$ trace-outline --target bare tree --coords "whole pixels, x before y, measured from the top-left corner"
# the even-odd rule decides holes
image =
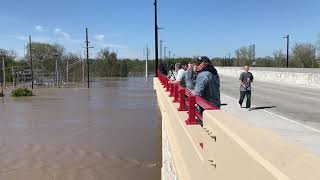
[[[236,58],[235,65],[238,66],[249,65],[251,64],[250,53],[251,53],[248,47],[242,47],[238,49],[235,52]]]
[[[299,43],[301,44],[296,43],[294,47],[292,48],[293,54],[293,65],[296,67],[306,68],[317,67],[317,65],[315,62],[315,46],[309,43]]]
[[[275,65],[278,67],[285,67],[286,65],[286,55],[281,51],[283,50],[277,50],[273,52],[273,60],[275,61]]]

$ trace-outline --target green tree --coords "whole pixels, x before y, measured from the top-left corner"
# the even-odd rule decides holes
[[[40,70],[50,72],[54,72],[55,70],[55,58],[57,58],[60,66],[62,60],[62,56],[63,56],[65,52],[65,48],[61,45],[57,44],[41,43],[37,42],[34,42],[31,44],[32,48],[33,66],[35,70]],[[30,51],[27,51],[27,53],[25,59],[29,59],[30,55]],[[30,46],[28,43],[27,48],[28,50]],[[57,55],[59,56],[55,56],[55,54]]]

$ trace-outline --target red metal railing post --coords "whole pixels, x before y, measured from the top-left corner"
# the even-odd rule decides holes
[[[179,99],[180,105],[178,109],[178,111],[187,111],[185,99],[185,89],[181,89],[180,91],[179,89]]]
[[[166,91],[169,91],[170,90],[170,86],[169,79],[166,79]]]
[[[195,96],[189,96],[189,113],[188,111],[189,118],[184,122],[188,125],[197,125],[198,123],[195,118]]]
[[[173,97],[174,95],[174,84],[172,83],[170,83],[170,93],[169,97]]]
[[[179,101],[178,102],[179,95],[179,91],[178,93],[179,89],[179,85],[177,82],[174,86],[174,98],[173,103],[178,103]]]

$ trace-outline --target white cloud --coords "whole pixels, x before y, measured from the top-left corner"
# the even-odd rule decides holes
[[[44,31],[44,27],[40,25],[36,25],[35,28],[36,31],[39,32],[43,32]]]
[[[27,36],[21,35],[19,35],[14,37],[18,40],[27,41],[29,37]]]
[[[128,47],[128,46],[116,44],[115,44],[104,43],[100,45],[103,47],[114,48],[123,49],[127,49]]]
[[[97,34],[99,35],[95,35],[94,38],[96,41],[103,41],[105,37],[105,35],[101,34]]]
[[[63,31],[59,28],[55,28],[54,31],[55,34],[62,36],[66,39],[70,39],[70,37],[71,37],[69,33]]]

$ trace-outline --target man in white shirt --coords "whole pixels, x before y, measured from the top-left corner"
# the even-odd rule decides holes
[[[176,77],[174,82],[179,83],[180,83],[180,82],[185,71],[181,63],[176,63],[175,65],[175,69],[177,73]]]

